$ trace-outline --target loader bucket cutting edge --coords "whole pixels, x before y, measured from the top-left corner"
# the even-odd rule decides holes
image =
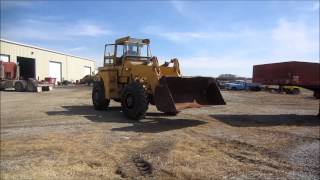
[[[159,79],[159,84],[156,88],[154,98],[155,104],[158,110],[164,112],[174,113],[178,112],[183,109],[189,108],[200,107],[204,105],[222,105],[226,104],[222,96],[214,78],[204,77],[163,77]]]

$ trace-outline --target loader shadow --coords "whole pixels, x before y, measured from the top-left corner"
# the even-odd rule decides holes
[[[320,126],[320,118],[314,115],[301,115],[291,114],[269,115],[227,115],[217,114],[215,115],[209,115],[213,118],[217,120],[232,126],[241,127],[255,127],[276,126]]]
[[[160,117],[173,117],[176,115],[167,114],[160,112],[148,112],[147,111],[146,116],[158,117],[162,116]]]
[[[45,112],[50,116],[81,116],[93,122],[108,122],[113,123],[111,122],[118,123],[130,123],[131,121],[125,118],[121,112],[121,108],[119,107],[110,107],[106,110],[99,111],[95,110],[92,106],[88,106],[84,105],[85,106],[78,105],[80,106],[60,106],[65,110],[57,111],[53,111]]]
[[[47,112],[48,115],[53,116],[81,116],[93,122],[106,123],[126,123],[130,125],[128,126],[117,128],[112,128],[112,131],[129,131],[151,133],[156,133],[184,128],[205,124],[206,122],[198,120],[190,119],[176,119],[172,118],[169,119],[165,117],[171,115],[166,115],[162,113],[154,112],[147,113],[145,118],[139,121],[135,121],[127,119],[123,114],[120,107],[109,107],[107,110],[99,111],[94,110],[92,106],[61,106],[66,110],[58,111],[51,111]]]
[[[207,123],[206,122],[198,120],[190,119],[174,119],[160,118],[148,117],[144,119],[134,123],[133,122],[131,126],[117,128],[113,128],[112,131],[130,131],[148,133],[156,133],[173,130],[196,126],[203,124]]]

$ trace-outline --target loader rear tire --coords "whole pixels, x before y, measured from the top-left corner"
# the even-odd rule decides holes
[[[121,103],[122,110],[126,117],[127,117],[134,120],[140,120],[140,119],[144,118],[146,112],[148,108],[148,98],[147,94],[145,90],[141,84],[137,82],[133,82],[125,86],[122,94]]]
[[[95,110],[104,110],[109,106],[110,100],[105,98],[104,88],[103,84],[99,82],[95,82],[93,88],[92,93],[92,97],[93,105]]]

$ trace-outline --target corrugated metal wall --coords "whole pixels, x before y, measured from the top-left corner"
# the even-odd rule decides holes
[[[64,80],[75,81],[81,79],[85,74],[84,66],[91,67],[92,71],[96,70],[95,69],[95,62],[90,60],[85,59],[64,54],[60,53],[52,52],[32,47],[28,47],[23,45],[16,44],[9,42],[0,40],[0,54],[9,55],[10,57],[10,62],[17,62],[17,56],[29,58],[34,58],[35,60],[36,77],[41,80],[49,76],[49,61],[60,62],[62,65],[62,77]]]

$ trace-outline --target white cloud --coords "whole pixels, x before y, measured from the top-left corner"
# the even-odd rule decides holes
[[[13,8],[16,11],[20,11],[22,9],[28,9],[33,8],[35,7],[43,4],[47,2],[43,1],[35,0],[0,0],[0,7],[1,11],[6,10],[11,11]]]
[[[184,14],[185,14],[185,3],[182,1],[172,0],[174,1],[170,1],[174,9],[178,11],[179,13]]]
[[[260,59],[256,57],[252,57],[245,53],[241,52],[232,52],[228,54],[219,54],[213,55],[207,54],[196,56],[187,57],[183,57],[179,58],[179,60],[183,75],[201,76],[211,76],[215,77],[221,74],[228,73],[235,74],[240,76],[251,77],[252,75],[252,69],[253,65],[258,64],[265,62],[264,59]]]
[[[79,46],[77,47],[76,47],[68,49],[69,52],[74,52],[81,51],[87,49],[87,48],[83,46]]]
[[[207,26],[208,22],[208,19],[207,19],[198,11],[194,9],[194,3],[186,1],[178,0],[172,0],[170,2],[172,6],[172,7],[177,13],[187,19],[184,20],[195,22],[193,23],[203,26]],[[200,4],[204,4],[204,2],[203,2]]]
[[[293,57],[299,58],[303,58],[306,54],[319,51],[319,42],[315,39],[319,39],[319,29],[317,33],[316,27],[310,27],[305,24],[301,22],[290,22],[284,19],[280,19],[277,26],[273,29],[271,33],[272,47],[272,51],[275,56],[287,58],[288,57],[295,58]]]
[[[275,58],[295,59],[293,60],[302,59],[320,59],[316,54],[319,53],[319,30],[316,26],[307,24],[305,22],[295,21],[289,21],[282,18],[278,22],[274,27],[262,29],[256,29],[253,27],[246,27],[227,30],[229,31],[220,31],[216,30],[212,31],[173,31],[169,28],[165,28],[161,26],[146,26],[142,31],[143,33],[149,35],[147,36],[153,35],[173,42],[182,44],[188,42],[204,43],[210,41],[214,44],[217,43],[222,43],[226,45],[231,42],[234,49],[234,45],[238,45],[238,48],[246,52],[264,51],[266,57],[271,55]],[[310,57],[310,53],[315,56]]]
[[[220,57],[208,56],[195,56],[197,57],[192,57],[184,59],[181,60],[182,63],[181,66],[186,68],[205,69],[211,69],[212,67],[227,68],[232,68],[237,67],[246,66],[250,64],[249,62],[255,62],[253,61],[248,60],[250,59],[241,60],[242,57],[236,56],[224,56]]]
[[[2,8],[6,9],[4,8],[19,7],[28,7],[32,6],[33,2],[34,4],[35,2],[24,0],[13,0],[9,1],[3,0],[0,2],[1,4],[1,8]]]
[[[316,2],[313,4],[312,11],[319,11],[320,7],[320,5],[319,1],[317,2]]]
[[[92,24],[80,23],[75,24],[72,28],[68,27],[67,32],[68,35],[73,36],[87,36],[96,37],[104,35],[111,35],[112,33],[111,31],[100,26]]]
[[[16,39],[34,39],[47,40],[54,39],[56,38],[55,34],[57,34],[61,32],[61,28],[57,29],[53,24],[47,22],[43,22],[31,19],[27,19],[22,22],[15,24],[2,25],[1,32],[1,38]]]
[[[105,35],[111,35],[112,31],[103,26],[95,24],[92,22],[83,22],[79,21],[75,22],[69,22],[65,23],[61,22],[59,18],[55,19],[52,17],[49,18],[52,20],[46,20],[42,18],[36,19],[26,19],[22,21],[13,24],[9,24],[3,25],[2,23],[1,33],[1,37],[4,38],[20,40],[28,39],[35,40],[63,40],[70,39],[75,36],[84,37],[97,37]]]
[[[157,26],[147,26],[141,31],[144,33],[148,35],[155,35],[162,38],[175,42],[186,42],[195,39],[203,39],[208,37],[208,34],[207,34],[203,32],[181,32],[167,31],[162,28],[163,27]]]
[[[319,29],[313,25],[298,21],[289,21],[285,19],[280,19],[273,27],[262,29],[255,29],[252,27],[233,29],[226,31],[204,31],[200,32],[194,31],[182,31],[178,32],[170,30],[170,28],[165,29],[163,26],[147,26],[143,31],[145,34],[152,35],[177,43],[184,43],[187,41],[193,41],[199,44],[208,42],[212,42],[212,47],[221,46],[224,52],[214,51],[215,53],[208,51],[203,51],[202,46],[194,46],[194,53],[190,54],[186,54],[182,57],[178,55],[182,69],[185,75],[200,75],[204,73],[203,75],[217,76],[222,73],[233,73],[239,75],[250,77],[252,74],[252,66],[256,64],[270,63],[284,61],[291,61],[295,60],[300,61],[315,62],[319,62]]]
[[[241,30],[235,31],[228,31],[230,32],[222,31],[173,31],[157,25],[151,25],[147,26],[142,29],[142,33],[149,35],[154,35],[165,39],[176,43],[184,43],[197,40],[204,40],[209,41],[207,40],[228,39],[236,39],[240,37],[242,38],[245,37],[255,37],[257,33],[255,31],[248,29],[245,28]]]

